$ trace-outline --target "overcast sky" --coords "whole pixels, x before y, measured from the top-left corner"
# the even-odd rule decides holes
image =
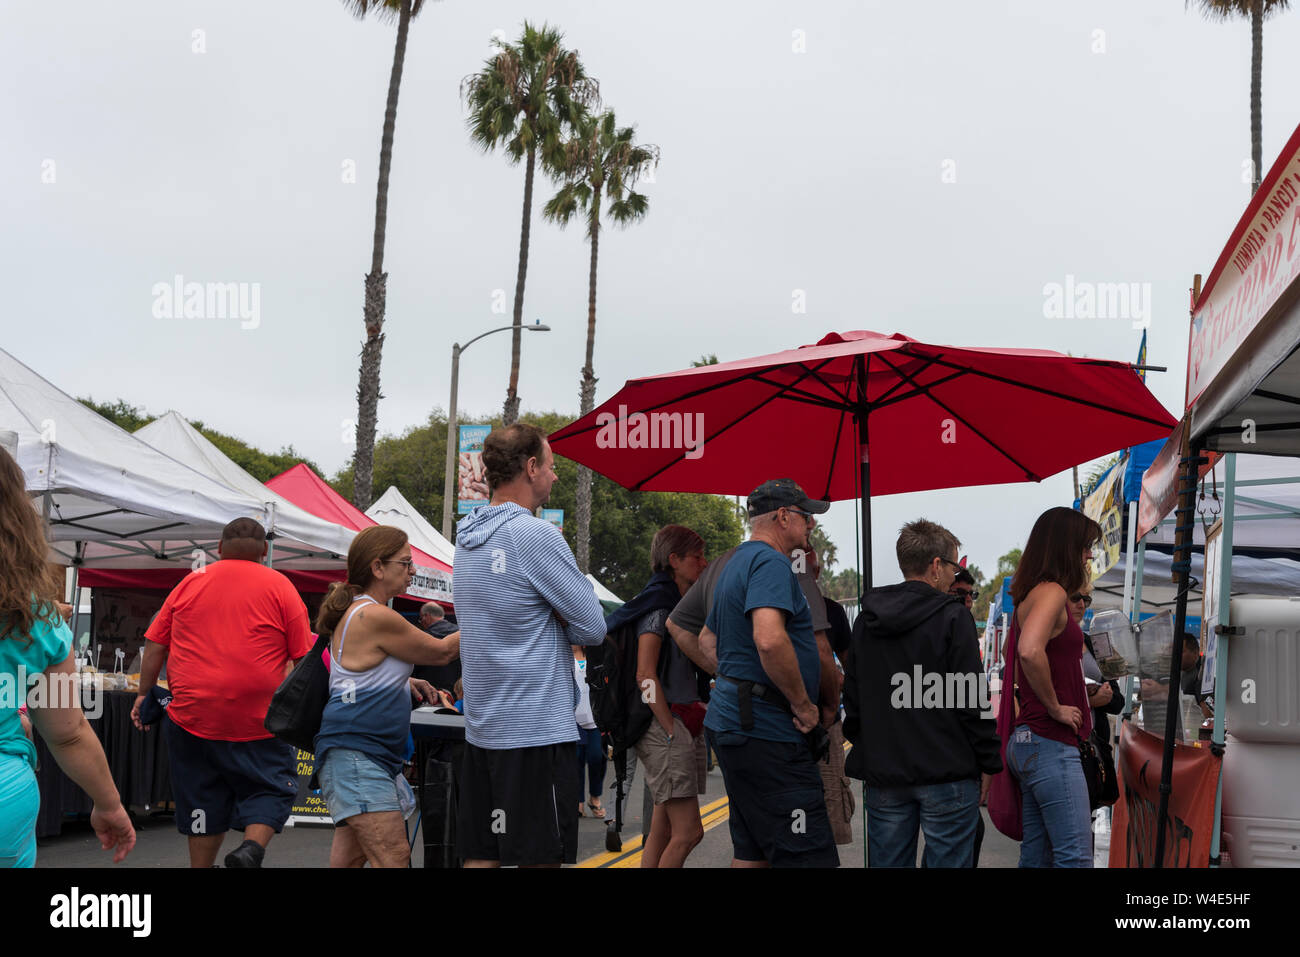
[[[813,342],[830,330],[869,329],[958,345],[1035,347],[1133,361],[1140,336],[1130,319],[1047,318],[1044,286],[1065,281],[1151,284],[1149,362],[1171,368],[1148,383],[1175,415],[1182,409],[1190,278],[1209,271],[1248,200],[1250,26],[1208,23],[1178,0],[947,2],[491,2],[430,2],[411,27],[396,128],[385,259],[389,281],[379,429],[398,434],[447,404],[451,344],[510,321],[524,171],[470,145],[457,84],[484,61],[494,29],[514,39],[525,16],[561,27],[621,121],[663,150],[644,224],[602,236],[596,355],[599,403],[633,377],[680,369],[705,352],[730,360]],[[289,443],[333,474],[351,456],[365,275],[369,268],[379,144],[396,27],[354,18],[331,0],[70,2],[4,5],[0,13],[2,270],[0,344],[67,392],[184,414],[271,451]],[[525,310],[555,331],[525,337],[520,392],[525,409],[575,412],[584,349],[588,253],[579,227],[561,232],[539,216],[552,187],[538,178]],[[1043,482],[885,497],[875,500],[877,583],[898,579],[892,544],[899,524],[923,514],[950,527],[984,570],[1023,540],[1040,510],[1071,501],[1069,471]],[[1264,169],[1300,121],[1300,10],[1265,23],[1263,86]],[[188,281],[258,283],[259,320],[156,318],[155,284]],[[461,360],[460,408],[475,415],[500,411],[511,342],[504,333],[476,344]],[[837,503],[824,524],[846,560],[852,553],[854,506]],[[791,312],[796,289],[806,296],[806,313]]]

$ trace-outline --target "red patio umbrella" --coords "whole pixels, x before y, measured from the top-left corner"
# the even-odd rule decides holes
[[[906,336],[854,331],[829,334],[815,344],[774,354],[631,380],[615,395],[586,416],[549,436],[553,451],[589,467],[630,489],[745,495],[767,478],[791,477],[812,496],[827,500],[862,499],[864,588],[871,585],[870,495],[1011,482],[1038,481],[1083,461],[1168,434],[1177,421],[1154,399],[1130,363],[1073,357],[1045,350],[964,348],[923,343]]]

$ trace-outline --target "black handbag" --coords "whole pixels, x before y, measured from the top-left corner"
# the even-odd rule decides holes
[[[1095,810],[1103,805],[1107,779],[1113,780],[1114,776],[1113,764],[1108,776],[1104,760],[1091,735],[1087,739],[1079,738],[1078,744],[1080,759],[1088,791],[1090,809]]]
[[[329,673],[322,656],[331,636],[323,634],[319,636],[311,651],[298,664],[273,694],[263,726],[276,737],[303,751],[314,752],[314,740],[320,729],[324,709],[329,697]]]
[[[1104,777],[1100,797],[1100,806],[1112,806],[1118,801],[1119,795],[1118,778],[1115,767],[1113,752],[1110,746],[1095,728],[1092,734],[1092,741],[1101,761]]]

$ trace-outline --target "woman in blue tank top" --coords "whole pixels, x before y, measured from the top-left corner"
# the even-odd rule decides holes
[[[406,534],[390,526],[373,526],[358,533],[348,551],[348,582],[332,584],[315,622],[318,633],[330,635],[330,694],[314,746],[322,793],[336,826],[330,859],[331,867],[358,867],[369,861],[373,867],[409,867],[409,855],[397,779],[409,730],[412,699],[433,701],[434,691],[429,683],[410,678],[414,665],[444,665],[459,656],[459,636],[437,639],[386,606],[390,600],[408,591],[415,568]]]

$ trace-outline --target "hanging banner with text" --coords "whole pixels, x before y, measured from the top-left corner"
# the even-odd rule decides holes
[[[314,755],[297,748],[295,764],[298,790],[291,809],[289,820],[295,824],[329,825],[333,823],[327,806],[319,789],[313,790],[310,785],[316,766]]]
[[[1254,196],[1217,261],[1194,307],[1189,340],[1185,407],[1191,408],[1212,380],[1300,274],[1300,131],[1298,127]]]
[[[1117,563],[1123,544],[1123,496],[1122,483],[1124,472],[1122,459],[1106,473],[1091,493],[1086,496],[1082,503],[1082,512],[1100,525],[1103,533],[1102,540],[1094,550],[1091,563],[1092,579],[1096,580]]]
[[[1125,721],[1121,726],[1116,766],[1119,775],[1120,797],[1113,809],[1109,864],[1110,868],[1151,868],[1155,862],[1156,832],[1164,740]],[[1214,817],[1215,795],[1222,761],[1207,748],[1193,748],[1179,745],[1175,748],[1172,784],[1165,827],[1164,868],[1208,868]]]
[[[465,514],[489,501],[489,491],[482,459],[483,442],[491,431],[491,426],[483,425],[459,425],[457,505],[457,514]]]

